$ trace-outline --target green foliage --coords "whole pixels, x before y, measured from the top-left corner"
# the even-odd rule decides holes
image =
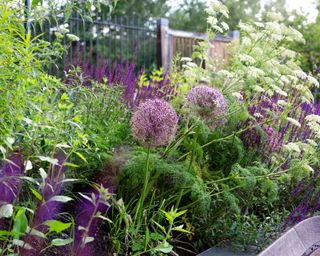
[[[150,153],[150,162],[149,169],[151,180],[148,189],[149,192],[156,191],[159,198],[163,199],[170,195],[178,195],[181,189],[185,188],[183,200],[185,206],[196,201],[197,207],[191,210],[204,217],[210,206],[210,197],[202,180],[192,171],[188,171],[188,167],[181,163],[177,163],[173,160],[162,159],[160,155],[155,153]],[[132,200],[132,191],[139,193],[142,186],[144,164],[145,166],[146,153],[139,150],[134,152],[130,159],[126,164],[119,179],[118,183],[121,184],[121,191],[118,192],[125,200],[128,199]],[[176,199],[174,196],[173,203]]]

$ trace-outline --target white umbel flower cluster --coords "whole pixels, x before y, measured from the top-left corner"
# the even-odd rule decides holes
[[[313,114],[306,116],[305,121],[306,119],[307,125],[311,131],[312,131],[316,138],[320,139],[320,116],[318,115]]]

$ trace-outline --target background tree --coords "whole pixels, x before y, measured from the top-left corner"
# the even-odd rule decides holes
[[[240,0],[222,0],[223,4],[227,6],[229,10],[229,15],[228,24],[231,30],[236,30],[238,29],[238,25],[240,21],[246,22],[250,20],[256,20],[262,8],[260,0],[244,0],[246,1]]]
[[[169,12],[170,8],[168,4],[169,0],[138,0],[140,1],[134,0],[121,0],[117,2],[117,6],[113,13],[113,14],[120,15],[137,15],[145,17],[151,17],[156,18],[163,17]]]
[[[206,5],[205,1],[199,0],[184,0],[178,7],[178,8],[169,15],[170,27],[181,30],[201,32],[205,32],[207,28],[207,21],[206,23],[207,15],[205,11]]]

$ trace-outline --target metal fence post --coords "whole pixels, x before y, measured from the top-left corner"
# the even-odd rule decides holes
[[[169,44],[169,23],[168,19],[163,19],[163,18],[158,20],[157,27],[157,51],[158,67],[162,66],[165,70],[169,69],[171,60],[169,58],[170,45]]]
[[[24,10],[25,8],[24,12],[25,20],[24,25],[26,35],[30,30],[30,25],[28,19],[29,19],[30,5],[30,0],[25,0],[24,3]]]

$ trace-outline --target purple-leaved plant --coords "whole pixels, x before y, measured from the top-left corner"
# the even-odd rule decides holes
[[[4,204],[11,204],[18,198],[20,190],[21,181],[20,177],[24,175],[24,170],[23,157],[21,153],[17,152],[12,154],[7,159],[3,161],[2,166],[0,169],[0,206]]]
[[[66,156],[61,150],[55,154],[55,159],[58,159],[57,164],[53,165],[50,169],[44,181],[42,189],[40,193],[43,199],[38,204],[35,210],[32,222],[30,226],[31,230],[36,230],[44,233],[48,231],[48,227],[44,223],[49,220],[53,220],[57,218],[57,216],[62,208],[64,204],[59,200],[55,200],[55,197],[61,195],[63,191],[63,187],[64,183],[66,167],[64,164],[67,161]],[[24,240],[27,243],[32,246],[32,250],[22,249],[22,255],[26,256],[30,256],[39,255],[41,250],[46,247],[46,243],[45,239],[35,235],[30,232],[25,235]]]
[[[96,246],[95,241],[101,225],[103,221],[108,219],[104,215],[106,214],[111,204],[112,191],[109,188],[111,184],[100,184],[100,186],[88,190],[84,193],[80,194],[82,198],[79,202],[76,207],[76,211],[75,222],[76,226],[74,238],[74,245],[72,249],[73,255],[78,256],[90,256],[96,255],[95,250]]]
[[[0,170],[0,207],[6,204],[13,204],[18,197],[19,197],[20,189],[23,180],[19,178],[24,175],[24,169],[25,171],[23,160],[23,156],[20,152],[16,152],[11,154],[7,159],[3,161]],[[0,230],[7,229],[7,223],[0,218]]]

